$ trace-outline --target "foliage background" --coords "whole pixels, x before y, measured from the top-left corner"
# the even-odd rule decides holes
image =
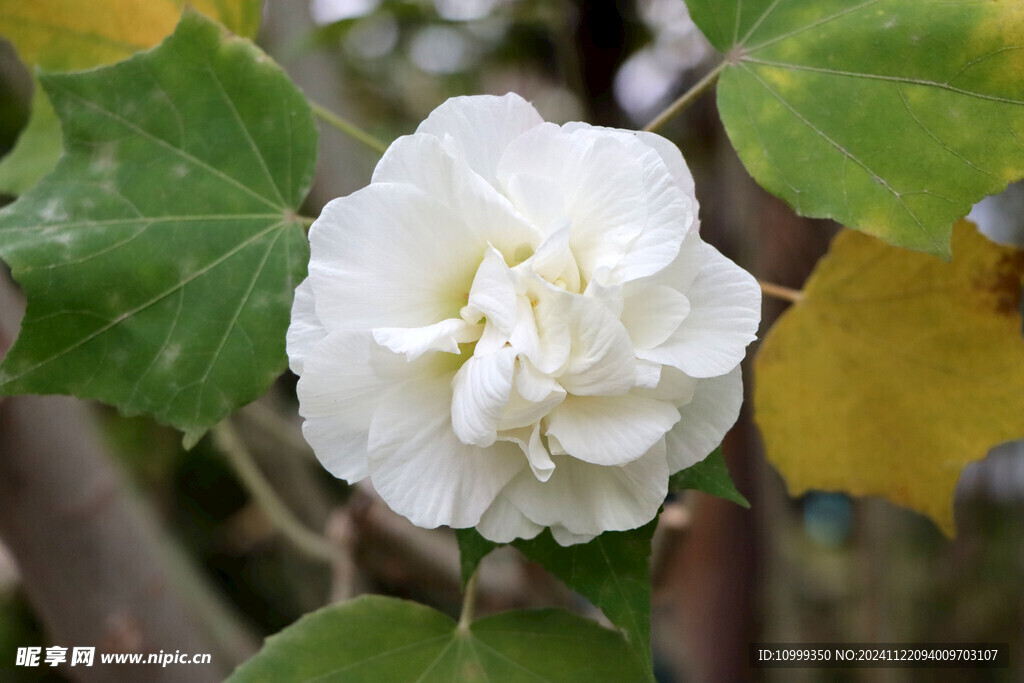
[[[1016,668],[994,672],[995,680],[1019,680],[1024,649],[1024,452],[1006,445],[966,470],[957,489],[958,537],[950,542],[925,518],[877,500],[817,492],[790,500],[778,475],[765,463],[748,409],[725,443],[725,453],[739,488],[754,504],[751,511],[697,493],[670,503],[655,539],[653,612],[656,667],[662,680],[836,680],[834,671],[747,669],[747,642],[979,641],[1011,643]],[[369,591],[412,598],[458,613],[458,560],[451,534],[413,529],[361,489],[348,490],[323,472],[297,438],[293,376],[284,376],[268,396],[241,412],[238,422],[259,463],[306,525],[327,531],[352,561],[333,570],[298,553],[276,535],[208,437],[186,453],[178,434],[141,418],[124,419],[108,408],[89,404],[80,419],[60,413],[69,448],[93,451],[129,515],[147,519],[142,527],[169,556],[169,592],[196,595],[194,617],[204,625],[199,644],[216,655],[210,672],[183,666],[170,669],[167,680],[218,680],[264,636],[331,600]],[[688,28],[679,0],[623,0],[612,2],[521,0],[313,0],[268,0],[259,41],[309,97],[388,140],[408,131],[449,95],[515,90],[532,101],[548,120],[637,127],[713,65],[714,57],[698,33]],[[831,223],[800,218],[750,180],[725,136],[710,96],[661,131],[680,146],[696,177],[704,237],[761,278],[799,288],[836,229]],[[60,680],[47,669],[13,668],[17,646],[60,644],[60,622],[81,619],[98,586],[84,569],[113,558],[67,558],[68,541],[52,519],[30,516],[23,498],[0,496],[0,520],[20,519],[47,561],[59,565],[66,580],[62,593],[40,597],[32,585],[40,579],[5,552],[0,532],[0,680]],[[485,560],[481,581],[484,611],[527,605],[587,606],[511,549]],[[302,213],[315,216],[324,202],[366,185],[377,157],[349,139],[322,127],[317,180]],[[32,81],[6,45],[0,67],[0,140],[9,149],[27,117]],[[0,403],[0,459],[46,430],[12,399]],[[1013,189],[975,211],[982,228],[1018,237],[1024,233],[1019,191]],[[935,680],[932,672],[865,670],[841,673],[843,680]],[[114,651],[135,648],[131,619],[102,622]],[[784,304],[767,298],[761,337]],[[124,579],[144,566],[109,563],[105,570]],[[88,528],[97,518],[80,509],[76,522]],[[125,596],[99,595],[110,604]],[[4,300],[5,314],[17,305]]]

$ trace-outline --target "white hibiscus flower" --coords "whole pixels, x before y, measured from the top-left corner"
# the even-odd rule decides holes
[[[299,375],[298,392],[305,436],[328,471],[350,483],[368,476],[386,504],[419,526],[476,527],[485,537],[499,542],[532,537],[548,526],[562,545],[586,541],[605,531],[632,529],[653,519],[665,497],[669,475],[704,458],[737,418],[742,396],[739,364],[760,320],[760,293],[756,280],[699,238],[693,180],[676,146],[657,135],[543,121],[529,103],[513,95],[452,98],[433,112],[413,134],[396,140],[379,163],[369,186],[328,204],[310,230],[310,276],[297,288],[287,344],[292,369]]]

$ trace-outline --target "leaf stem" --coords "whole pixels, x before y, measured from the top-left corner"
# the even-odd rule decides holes
[[[468,633],[473,617],[476,602],[477,584],[479,573],[479,569],[472,574],[465,587],[463,602],[457,629],[460,633]]]
[[[250,453],[228,418],[214,427],[212,431],[215,442],[234,470],[242,483],[275,527],[291,542],[294,547],[310,558],[330,563],[338,561],[342,556],[340,551],[333,546],[323,537],[307,528],[282,501],[255,463]]]
[[[341,132],[358,141],[381,155],[388,149],[386,144],[372,135],[352,123],[312,101],[308,102],[315,115]]]
[[[759,279],[756,279],[763,293],[792,303],[796,303],[802,300],[804,295],[801,290],[794,289]]]
[[[697,98],[714,85],[722,71],[729,64],[728,60],[724,60],[677,99],[669,105],[648,124],[643,130],[649,132],[655,132],[671,119],[689,107]]]

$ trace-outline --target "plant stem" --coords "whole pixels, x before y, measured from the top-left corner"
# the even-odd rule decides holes
[[[300,551],[311,558],[331,563],[341,560],[341,552],[333,546],[323,537],[307,528],[282,501],[254,462],[251,454],[227,418],[212,429],[213,436],[218,447],[224,454],[245,487],[275,527]]]
[[[671,119],[689,107],[697,98],[714,85],[721,73],[728,64],[728,60],[724,60],[676,100],[669,105],[642,130],[650,132],[655,132]]]
[[[794,289],[758,279],[757,281],[763,293],[781,299],[794,303],[801,301],[804,295],[802,291]]]
[[[479,573],[479,569],[472,574],[465,587],[463,602],[457,629],[460,633],[468,633],[470,625],[473,619],[473,614],[475,607],[478,577]]]
[[[357,126],[328,110],[315,102],[309,101],[310,107],[315,115],[341,132],[358,141],[380,154],[386,151],[388,145]]]

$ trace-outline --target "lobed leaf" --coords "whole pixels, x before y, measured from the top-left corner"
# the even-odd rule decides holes
[[[952,494],[963,467],[1003,441],[1024,437],[1024,341],[1019,307],[1024,273],[1024,251],[991,243],[968,222],[960,222],[953,232],[953,261],[947,264],[932,256],[896,249],[854,231],[841,232],[806,284],[804,298],[781,317],[762,344],[755,361],[755,417],[763,435],[768,457],[783,475],[793,495],[812,489],[836,490],[858,495],[879,495],[930,516],[948,535],[954,533]]]
[[[54,71],[78,70],[111,63],[128,57],[135,52],[153,47],[173,30],[185,4],[183,0],[35,0],[0,0],[0,34],[12,41],[26,64]],[[0,161],[0,192],[15,195],[24,193],[54,168],[60,155],[61,139],[59,123],[43,90],[36,81],[29,122],[19,137],[16,147]],[[261,18],[261,0],[198,0],[189,4],[239,34],[250,38],[255,37]]]
[[[409,683],[420,681],[500,681],[510,683],[565,683],[601,681],[631,683],[643,676],[620,635],[585,619],[555,609],[508,612],[475,620],[467,632],[459,631],[452,619],[421,604],[379,596],[365,596],[309,614],[267,641],[262,651],[235,671],[228,683],[327,681]]]
[[[897,245],[949,257],[951,225],[982,197],[1001,191],[1008,183],[1024,177],[1024,103],[1019,76],[1024,70],[1024,5],[1018,2],[982,2],[967,0],[687,0],[694,20],[715,46],[728,56],[718,87],[718,106],[729,136],[749,172],[760,184],[805,215],[833,219]]]
[[[116,405],[126,414],[148,413],[180,429],[193,440],[235,408],[259,396],[285,367],[284,343],[293,289],[304,275],[308,253],[302,225],[294,214],[312,182],[317,136],[308,104],[282,71],[248,41],[226,35],[223,29],[192,11],[184,16],[175,33],[157,48],[110,67],[75,74],[43,75],[42,81],[64,126],[65,152],[56,169],[21,199],[0,211],[0,254],[27,295],[28,307],[19,338],[0,367],[0,391],[7,393],[61,393],[98,399]]]

